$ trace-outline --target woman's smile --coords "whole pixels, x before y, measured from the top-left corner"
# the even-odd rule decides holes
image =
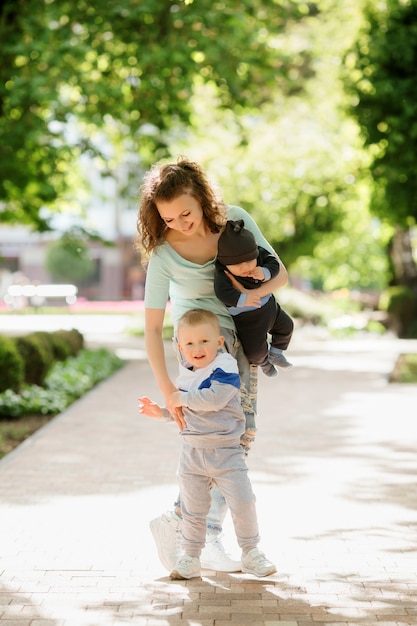
[[[192,223],[182,228],[181,231],[183,234],[187,234],[191,232],[193,229],[193,221]]]

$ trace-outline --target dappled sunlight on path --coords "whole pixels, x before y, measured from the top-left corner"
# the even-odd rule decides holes
[[[179,439],[175,428],[138,416],[136,398],[143,393],[160,400],[139,339],[114,342],[131,355],[125,367],[67,410],[0,463],[0,624],[19,626],[173,626],[232,626],[305,626],[313,624],[373,625],[417,624],[416,534],[417,528],[417,386],[389,385],[387,377],[401,347],[396,342],[378,342],[378,347],[356,343],[295,343],[288,355],[295,367],[273,380],[259,375],[259,410],[257,439],[247,461],[256,494],[263,550],[278,564],[278,574],[259,580],[241,573],[225,574],[204,570],[201,580],[171,581],[159,561],[147,523],[170,507],[177,494],[175,476]],[[240,556],[229,515],[225,523],[225,543],[234,558]]]

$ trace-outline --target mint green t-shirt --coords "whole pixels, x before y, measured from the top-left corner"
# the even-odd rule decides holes
[[[208,309],[218,316],[221,327],[231,329],[235,328],[233,319],[223,304],[216,296],[214,292],[214,280],[215,258],[202,265],[186,260],[175,251],[169,243],[165,242],[154,249],[148,264],[145,288],[145,307],[155,309],[165,309],[169,300],[171,301],[171,317],[175,329],[180,318],[186,311],[193,308]],[[273,249],[263,236],[252,217],[242,207],[232,206],[227,206],[227,219],[234,220],[243,219],[246,228],[252,232],[255,237],[257,244],[275,253]]]

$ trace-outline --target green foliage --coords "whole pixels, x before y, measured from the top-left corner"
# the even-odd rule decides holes
[[[376,320],[370,320],[367,325],[365,330],[372,334],[379,335],[383,336],[386,332],[386,327],[380,322]]]
[[[216,90],[208,86],[197,87],[193,99],[193,126],[173,134],[171,145],[172,155],[186,154],[202,163],[227,203],[243,206],[254,218],[289,270],[295,285],[300,283],[329,291],[346,287],[353,289],[378,289],[386,286],[388,269],[386,247],[390,233],[368,210],[372,181],[367,172],[370,157],[364,153],[358,125],[346,115],[347,99],[340,78],[342,59],[356,33],[359,11],[349,3],[331,3],[326,6],[319,4],[323,11],[305,21],[289,23],[276,44],[290,51],[296,57],[301,49],[310,48],[312,75],[294,77],[294,82],[301,81],[303,85],[302,93],[293,92],[290,97],[275,92],[273,100],[249,113],[220,110]]]
[[[11,338],[0,335],[0,391],[8,390],[19,391],[23,383],[42,385],[54,361],[62,361],[71,356],[77,355],[82,349],[84,345],[84,336],[76,329],[71,330],[61,330],[50,333],[38,331],[19,337]]]
[[[53,332],[39,331],[31,333],[31,336],[39,340],[47,351],[50,359],[56,361],[62,361],[66,359],[70,356],[75,356],[84,348],[84,338],[78,329],[73,329],[69,330],[61,329]]]
[[[45,415],[51,414],[53,415],[62,412],[67,406],[67,399],[64,393],[56,392],[52,394],[46,389],[37,385],[30,385],[23,388],[20,393],[16,393],[9,389],[0,394],[0,417],[17,418],[26,415],[38,414]]]
[[[0,392],[10,389],[14,391],[18,391],[23,383],[24,379],[24,362],[23,358],[17,349],[15,342],[11,338],[0,335],[0,370],[1,374],[0,379]]]
[[[95,269],[94,261],[91,259],[88,247],[86,241],[81,238],[78,233],[70,230],[65,233],[61,238],[51,243],[48,248],[46,259],[46,266],[54,281],[59,282],[63,282],[78,283],[88,278],[94,273]]]
[[[287,286],[285,289],[279,291],[276,295],[280,303],[293,318],[299,320],[301,324],[311,324],[319,326],[327,327],[330,322],[336,318],[340,318],[343,314],[356,312],[359,310],[359,306],[353,302],[348,291],[342,293],[332,294],[325,294],[321,292],[310,292],[297,290]]]
[[[279,0],[253,1],[160,3],[155,0],[119,0],[115,3],[79,0],[34,0],[30,3],[3,3],[0,13],[0,49],[3,61],[0,68],[0,166],[4,175],[0,184],[0,202],[5,201],[0,221],[27,221],[40,229],[47,226],[45,207],[61,211],[82,204],[77,169],[80,155],[87,155],[104,175],[113,175],[119,165],[133,159],[132,172],[136,189],[121,188],[133,200],[144,167],[160,157],[185,153],[199,160],[219,183],[226,201],[247,208],[293,273],[326,290],[349,286],[378,289],[386,283],[385,232],[370,219],[368,209],[373,181],[368,173],[373,154],[365,153],[356,122],[347,116],[348,104],[341,80],[341,68],[353,76],[354,92],[361,81],[353,60],[345,51],[351,49],[361,17],[361,2]],[[374,40],[383,47],[386,29],[381,21],[381,32],[360,40],[363,52],[376,54]],[[414,132],[414,103],[409,85],[407,112],[411,137]],[[414,30],[404,36],[402,52],[413,42]],[[382,206],[385,200],[377,186],[372,202]],[[413,71],[407,51],[406,71]],[[394,215],[398,200],[390,204]]]
[[[379,291],[385,288],[389,271],[388,259],[384,245],[388,239],[390,230],[386,228],[377,220],[370,217],[366,207],[366,203],[352,203],[342,221],[340,232],[324,234],[314,249],[314,256],[300,256],[291,267],[291,273],[294,281],[327,292],[345,288],[352,290],[366,290]]]
[[[44,207],[61,208],[78,157],[85,153],[109,162],[102,142],[93,138],[100,130],[112,146],[124,145],[148,164],[166,152],[166,131],[180,121],[187,123],[191,112],[190,99],[196,79],[216,86],[222,107],[258,106],[267,100],[273,90],[289,93],[300,90],[301,85],[288,78],[292,75],[306,76],[312,73],[308,47],[294,55],[290,50],[277,47],[277,39],[288,23],[302,21],[316,12],[316,7],[297,0],[233,0],[223,3],[201,0],[197,2],[161,2],[157,0],[121,0],[109,3],[96,0],[33,0],[29,2],[2,2],[0,9],[0,167],[2,174],[0,201],[6,203],[0,215],[1,221],[28,223],[40,230],[48,228]]]
[[[64,341],[72,356],[76,356],[84,347],[84,338],[82,334],[79,330],[74,328],[70,330],[61,329],[54,332],[54,336],[60,340]]]
[[[32,334],[14,338],[17,349],[24,361],[24,381],[29,384],[42,385],[49,370],[52,364],[53,360],[52,352],[49,347],[45,347],[45,342]]]
[[[373,202],[374,211],[392,224],[407,227],[417,218],[417,178],[415,174],[415,157],[417,149],[417,4],[414,0],[388,0],[384,3],[374,2],[366,3],[364,14],[364,24],[356,44],[346,58],[347,68],[346,84],[352,96],[351,112],[358,120],[373,159],[370,168],[376,187]]]
[[[214,109],[212,103],[216,95],[205,89],[197,93],[200,118],[205,120],[205,126],[177,142],[175,151],[187,154],[204,164],[212,179],[216,180],[227,204],[240,204],[253,216],[264,234],[290,268],[300,256],[312,256],[326,234],[334,238],[335,233],[339,234],[352,209],[364,222],[368,213],[363,210],[363,189],[356,178],[361,160],[357,142],[357,134],[350,121],[330,112],[331,102],[315,103],[315,117],[305,114],[312,102],[308,103],[304,98],[293,97],[290,101],[277,97],[274,105],[266,105],[257,114],[238,119],[230,111],[226,117]],[[239,144],[243,127],[245,144]],[[219,145],[228,147],[219,154]],[[277,119],[277,109],[281,115]],[[205,132],[208,125],[210,133]]]
[[[47,360],[51,363],[55,360],[55,356],[53,348],[51,339],[50,338],[50,334],[46,332],[37,331],[30,333],[29,337],[34,338],[41,345],[43,350],[47,356]]]
[[[0,394],[0,416],[7,417],[19,417],[23,415],[38,414],[58,414],[66,408],[76,399],[83,395],[99,382],[107,378],[125,363],[113,353],[102,348],[97,350],[83,350],[76,357],[72,357],[63,362],[56,362],[52,367],[45,380],[44,386],[32,385],[26,385],[20,394],[9,389]]]
[[[417,354],[401,354],[398,358],[393,371],[390,377],[390,382],[395,383],[417,383]]]
[[[48,344],[51,351],[54,360],[62,361],[69,357],[72,352],[70,340],[64,335],[58,331],[52,332],[38,331],[33,334],[42,338]]]
[[[72,367],[68,367],[68,363],[57,363],[48,378],[46,387],[51,391],[62,391],[69,398],[77,398],[84,394],[90,388],[109,376],[114,371],[123,365],[123,361],[113,353],[103,348],[95,350],[83,350],[75,357],[71,361]]]

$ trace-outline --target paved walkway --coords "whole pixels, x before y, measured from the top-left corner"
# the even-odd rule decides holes
[[[0,626],[220,626],[372,625],[417,624],[417,386],[390,385],[386,379],[400,350],[417,352],[417,343],[386,340],[346,342],[307,341],[300,332],[288,354],[296,367],[272,380],[260,375],[259,433],[248,464],[257,497],[263,549],[278,565],[278,574],[262,580],[243,574],[220,574],[205,569],[201,580],[171,581],[158,560],[148,525],[149,520],[169,508],[176,494],[175,472],[179,439],[172,427],[138,416],[136,397],[143,393],[159,398],[140,340],[106,336],[128,361],[125,367],[63,413],[0,462]],[[239,555],[229,517],[224,536],[232,556]]]

